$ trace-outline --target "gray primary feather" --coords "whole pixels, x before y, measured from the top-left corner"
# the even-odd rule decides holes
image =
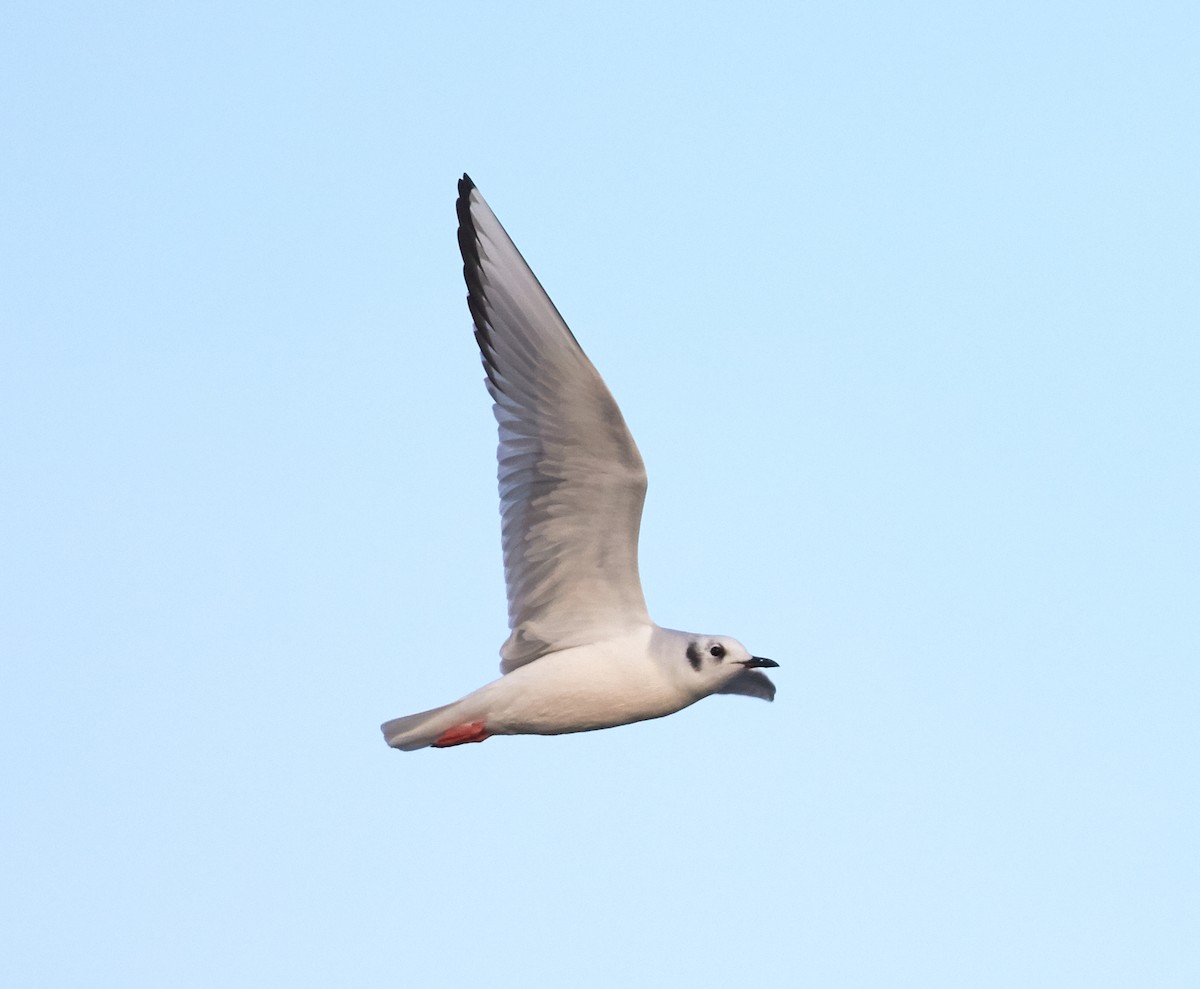
[[[718,689],[715,693],[743,695],[762,699],[770,702],[774,700],[776,689],[773,683],[767,676],[756,670],[748,669],[740,673],[732,680],[723,687]]]
[[[622,628],[650,623],[638,575],[637,544],[647,480],[642,459],[614,399],[544,290],[470,179],[465,174],[458,187],[459,240],[470,306],[499,430],[498,464],[503,546],[511,634],[500,651],[505,674],[552,651],[609,637]]]

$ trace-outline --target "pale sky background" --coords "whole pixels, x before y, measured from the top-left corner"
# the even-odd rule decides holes
[[[0,14],[0,514],[0,985],[19,987],[463,986],[1192,987],[1200,984],[1200,397],[1200,16],[1194,3],[620,3],[60,4],[7,2]],[[470,326],[455,239],[454,182],[467,169],[505,224],[621,403],[651,474],[641,551],[646,599],[660,624],[730,634],[781,663],[775,704],[718,696],[666,720],[572,737],[510,739],[408,755],[385,748],[379,722],[451,700],[495,676],[505,622],[491,416]]]

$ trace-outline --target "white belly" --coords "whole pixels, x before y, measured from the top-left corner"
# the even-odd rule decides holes
[[[488,734],[557,734],[606,728],[664,716],[682,709],[698,698],[680,691],[657,662],[640,650],[623,652],[588,646],[553,654],[521,667],[478,690],[474,697],[483,704]]]

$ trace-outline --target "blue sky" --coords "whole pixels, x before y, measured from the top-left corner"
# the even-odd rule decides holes
[[[369,4],[12,4],[0,16],[0,443],[0,593],[1,983],[17,986],[487,986],[1178,987],[1197,985],[1200,410],[1200,114],[1196,8],[1189,4]],[[456,698],[495,675],[505,624],[491,415],[471,334],[454,234],[454,182],[469,170],[620,401],[650,471],[641,563],[649,609],[660,624],[730,634],[781,663],[775,705],[718,696],[669,719],[603,732],[400,754],[382,744],[379,722]]]

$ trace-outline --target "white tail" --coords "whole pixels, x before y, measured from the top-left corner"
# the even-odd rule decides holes
[[[458,701],[451,704],[415,714],[391,720],[383,724],[381,728],[388,745],[401,750],[409,751],[429,746],[446,731],[458,724],[463,720],[461,715],[452,710],[458,707]]]

